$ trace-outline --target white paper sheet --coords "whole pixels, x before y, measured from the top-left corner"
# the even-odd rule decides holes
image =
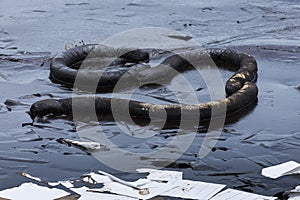
[[[300,194],[300,186],[296,186],[298,187],[295,187],[295,189],[291,190],[291,192],[298,193]]]
[[[289,196],[288,200],[300,200],[300,186],[297,186],[296,188],[288,192],[289,194]]]
[[[273,200],[278,199],[275,197],[269,197],[261,195],[255,194],[250,193],[237,190],[229,189],[226,190],[220,193],[214,197],[209,200]]]
[[[285,163],[284,163],[274,166],[269,167],[262,169],[262,175],[270,178],[275,179],[282,176],[296,174],[300,174],[300,164],[294,161],[290,161]]]
[[[166,182],[158,182],[144,179],[140,179],[137,181],[133,182],[129,182],[122,180],[119,179],[111,175],[105,177],[97,175],[97,176],[90,174],[92,179],[97,181],[97,183],[103,183],[105,187],[97,189],[93,189],[93,191],[102,192],[110,192],[114,194],[118,194],[124,196],[132,197],[138,199],[150,199],[156,196],[161,195],[166,192],[177,187],[179,187],[177,179],[173,179],[171,178]]]
[[[80,188],[71,188],[72,191],[76,192],[76,193],[81,195],[79,199],[77,200],[98,200],[102,199],[109,200],[137,200],[137,199],[129,197],[117,195],[112,194],[102,193],[91,192],[89,191],[90,189],[86,187],[82,187]]]
[[[287,199],[290,200],[300,200],[300,195],[298,194],[291,194],[291,196]]]
[[[69,188],[73,187],[73,183],[70,181],[59,181],[57,182],[49,182],[47,183],[51,186],[55,186],[62,185],[67,188]]]
[[[149,174],[146,179],[140,179],[134,182],[126,182],[104,172],[100,172],[105,175],[101,175],[93,173],[89,174],[90,178],[85,177],[85,181],[92,183],[95,181],[98,183],[103,183],[105,187],[97,189],[93,189],[93,191],[102,192],[109,192],[126,196],[128,196],[140,199],[149,199],[158,195],[176,197],[205,200],[210,198],[223,189],[225,185],[211,183],[207,183],[198,181],[182,180],[182,172],[161,170],[151,169],[137,169],[138,172],[148,172]],[[147,189],[148,194],[141,194],[141,190],[137,188],[143,189]]]
[[[159,181],[167,181],[173,179],[181,180],[183,179],[182,172],[174,171],[161,170],[153,169],[142,168],[135,170],[140,173],[149,173],[149,175],[147,177],[148,180]]]
[[[0,192],[0,197],[12,199],[22,199],[26,198],[35,199],[53,199],[69,195],[68,189],[73,191],[81,196],[80,200],[91,199],[117,199],[121,200],[146,199],[150,199],[157,196],[165,196],[185,198],[190,199],[213,200],[272,200],[277,198],[275,197],[268,197],[236,190],[228,189],[220,193],[219,192],[226,186],[221,184],[209,183],[198,181],[182,180],[182,172],[151,169],[137,169],[138,172],[147,172],[150,174],[146,177],[133,182],[125,181],[105,172],[93,173],[82,175],[80,179],[91,184],[101,183],[105,186],[100,185],[100,188],[87,188],[89,187],[74,188],[73,181],[61,181],[50,183],[25,173],[19,173],[22,175],[34,181],[40,182],[49,186],[49,188],[40,186],[33,183],[25,183],[18,187],[5,190]],[[298,165],[296,162],[289,162],[282,165],[273,167],[263,171],[267,174],[271,174],[272,178],[280,170],[285,170],[287,169],[294,172]],[[290,195],[290,200],[299,200],[300,185],[293,190],[289,191]],[[68,190],[65,191],[60,188],[50,188],[50,187],[62,185]]]
[[[208,200],[209,199],[216,194],[222,190],[226,185],[202,182],[198,181],[182,180],[177,183],[181,186],[170,191],[163,193],[164,196],[176,197],[194,199]]]
[[[42,200],[40,199],[47,200],[51,200],[62,197],[68,195],[69,195],[69,193],[59,189],[53,188],[51,189],[47,187],[43,187],[35,184],[33,183],[23,183],[21,186],[1,191],[0,192],[0,197],[15,200],[22,200],[26,199],[35,200]]]

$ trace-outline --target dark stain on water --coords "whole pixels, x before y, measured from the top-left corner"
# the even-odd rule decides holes
[[[259,65],[259,74],[258,85],[260,89],[258,104],[240,113],[228,118],[222,134],[213,150],[206,158],[199,160],[197,153],[202,143],[205,127],[199,127],[199,132],[194,142],[182,157],[177,161],[166,167],[170,169],[183,171],[185,178],[226,184],[230,187],[247,191],[273,195],[278,192],[288,189],[299,183],[299,176],[282,177],[275,181],[260,176],[260,170],[265,167],[289,160],[296,160],[299,150],[298,141],[300,137],[300,133],[298,123],[300,106],[298,102],[299,91],[294,88],[298,83],[299,69],[294,66],[298,62],[299,52],[292,50],[296,47],[267,46],[263,47],[243,46],[235,46],[236,49],[249,52],[257,58]],[[70,91],[51,83],[47,79],[49,70],[39,66],[45,54],[32,58],[29,53],[27,58],[22,56],[23,62],[3,60],[0,64],[1,69],[7,69],[2,73],[7,74],[16,67],[24,71],[45,72],[41,81],[33,80],[24,84],[12,80],[20,75],[14,73],[2,83],[7,87],[2,89],[1,128],[1,153],[0,160],[1,168],[6,169],[1,176],[7,183],[1,185],[2,189],[11,186],[24,179],[17,178],[16,171],[26,171],[48,180],[59,180],[63,178],[73,178],[87,172],[99,169],[112,171],[79,149],[61,144],[56,141],[62,138],[79,139],[73,123],[65,118],[40,119],[32,126],[21,127],[21,123],[30,120],[26,113],[32,103],[42,98],[63,97],[71,95]],[[116,125],[112,122],[100,122],[104,130],[109,136],[112,141],[128,150],[141,151],[163,147],[167,140],[176,137],[177,129],[165,129],[153,138],[142,142],[138,140],[129,141],[122,131],[117,131]],[[139,97],[145,93],[147,101],[154,102],[174,103],[173,95],[164,88],[156,87],[138,90]],[[153,166],[159,166],[159,161],[144,157],[141,161],[153,162]],[[8,92],[6,88],[14,88],[15,91]],[[295,58],[291,61],[284,60],[288,57]],[[3,112],[5,105],[10,112]],[[81,128],[87,128],[91,125],[87,124]],[[128,144],[121,142],[127,140]],[[25,76],[31,77],[30,73]]]
[[[89,3],[81,2],[83,3],[67,3],[64,5],[69,6],[80,6],[89,5]]]
[[[287,176],[274,180],[260,176],[261,168],[292,160],[299,162],[300,121],[299,86],[300,62],[299,25],[299,15],[300,8],[296,1],[273,1],[262,3],[258,1],[246,1],[235,4],[225,3],[216,4],[210,3],[199,4],[197,0],[186,3],[176,1],[181,7],[174,7],[166,2],[158,4],[154,1],[126,1],[122,3],[103,2],[95,1],[78,3],[57,3],[41,5],[28,5],[15,9],[21,11],[17,14],[8,9],[10,1],[0,1],[0,103],[0,189],[12,187],[28,180],[15,173],[23,171],[49,181],[77,178],[84,173],[100,170],[108,172],[127,180],[137,179],[139,175],[117,172],[102,164],[81,150],[57,142],[58,138],[79,139],[76,130],[95,126],[89,123],[78,126],[68,119],[62,117],[39,120],[32,126],[21,126],[25,122],[31,122],[30,116],[25,113],[33,102],[47,98],[61,98],[70,97],[73,91],[49,81],[49,59],[63,48],[65,44],[78,39],[104,38],[125,29],[146,26],[162,26],[181,31],[199,40],[207,47],[228,47],[252,54],[257,59],[259,70],[258,84],[259,90],[259,97],[256,104],[244,111],[227,119],[223,132],[212,152],[203,159],[198,159],[197,154],[207,130],[205,126],[199,126],[195,140],[186,152],[175,162],[169,165],[167,169],[184,171],[184,178],[225,184],[229,187],[271,196],[300,184],[299,175]],[[162,147],[178,134],[175,128],[170,128],[160,131],[153,137],[141,140],[135,139],[122,132],[112,120],[100,121],[103,130],[112,141],[128,151],[148,151]],[[173,93],[161,87],[138,89],[135,98],[156,103],[177,103]],[[208,99],[206,85],[201,82],[194,88],[204,100]],[[161,161],[150,158],[141,158],[141,162],[147,162],[159,167]],[[221,71],[225,81],[233,72]],[[135,129],[144,129],[136,124]],[[186,73],[187,78],[193,73]],[[36,15],[40,17],[38,22]],[[65,25],[66,20],[70,23]],[[93,20],[83,20],[88,18]]]

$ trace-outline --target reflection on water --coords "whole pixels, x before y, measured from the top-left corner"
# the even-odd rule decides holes
[[[201,160],[196,157],[205,135],[205,125],[201,126],[192,145],[170,168],[184,171],[185,178],[226,184],[233,188],[269,195],[292,188],[299,183],[299,176],[284,177],[274,181],[260,176],[260,168],[291,160],[298,161],[300,133],[299,122],[300,116],[299,91],[295,87],[299,84],[300,64],[299,31],[298,23],[300,7],[293,1],[273,1],[261,3],[257,1],[205,2],[192,1],[188,3],[177,1],[157,3],[153,1],[130,1],[118,2],[92,0],[88,2],[56,1],[39,3],[35,1],[24,1],[20,2],[4,0],[0,2],[0,147],[0,189],[14,186],[26,180],[15,174],[19,171],[26,171],[44,179],[54,181],[78,176],[86,172],[100,169],[109,172],[113,171],[82,151],[57,142],[59,138],[79,139],[76,130],[96,126],[90,123],[76,125],[67,118],[51,118],[40,120],[33,126],[20,126],[25,122],[30,122],[30,117],[25,113],[33,102],[46,98],[61,98],[68,97],[73,93],[68,89],[50,82],[48,78],[49,70],[48,58],[62,50],[66,44],[82,38],[85,42],[98,42],[115,33],[137,27],[148,26],[161,26],[181,31],[209,47],[223,47],[228,46],[254,55],[258,62],[259,72],[258,84],[259,94],[257,105],[242,113],[229,118],[215,148],[208,156]],[[110,119],[99,122],[104,132],[112,141],[125,150],[142,152],[160,148],[177,136],[177,129],[172,127],[165,130],[157,131],[157,135],[144,139],[133,138],[123,132]],[[177,101],[173,93],[162,87],[151,87],[137,90],[133,98],[155,103],[172,103]],[[192,71],[185,74],[189,78],[199,98],[204,101],[209,100],[208,92],[203,81],[193,76]],[[157,167],[164,159],[141,158],[140,162],[150,163]],[[114,172],[119,177],[134,180],[136,176]],[[143,131],[143,127],[136,125],[129,125],[132,132]],[[225,81],[232,73],[227,71],[221,71]],[[188,94],[178,89],[175,93],[188,98]],[[8,98],[10,104],[4,103]],[[180,8],[174,5],[180,3]]]

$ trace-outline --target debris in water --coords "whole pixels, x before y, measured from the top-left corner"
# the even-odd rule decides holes
[[[68,139],[60,138],[56,140],[58,141],[57,142],[64,144],[66,144],[70,146],[73,146],[82,150],[88,153],[96,152],[101,151],[109,151],[109,148],[101,144],[96,142],[78,141]]]
[[[220,193],[211,199],[209,200],[228,200],[226,199],[235,200],[239,200],[243,199],[252,200],[274,200],[278,198],[276,197],[269,197],[256,194],[254,194],[237,190],[229,189],[226,190]]]
[[[187,41],[192,39],[194,37],[189,36],[185,35],[187,36],[177,35],[170,35],[166,36],[168,37],[181,40]]]
[[[0,191],[0,198],[21,199],[30,195],[34,199],[64,199],[107,199],[116,200],[114,199],[125,200],[150,199],[159,196],[167,196],[188,199],[215,200],[227,200],[225,199],[236,200],[244,199],[251,200],[274,200],[278,197],[270,197],[232,189],[227,189],[221,192],[225,185],[213,183],[209,183],[198,181],[184,180],[183,177],[182,172],[142,168],[136,170],[140,173],[150,173],[146,178],[141,178],[133,182],[122,180],[112,175],[102,171],[82,175],[78,180],[54,182],[50,183],[39,178],[35,177],[23,172],[19,174],[30,179],[31,179],[33,183],[24,183],[18,187]],[[284,193],[289,196],[289,200],[298,200],[300,196],[300,186],[298,186],[293,190]],[[76,187],[76,183],[81,182],[90,183],[84,186]]]
[[[287,194],[289,198],[287,199],[290,200],[300,200],[300,186],[297,186],[296,188],[290,191],[284,193]]]
[[[27,104],[24,104],[18,101],[10,99],[7,99],[4,103],[5,105],[9,107],[12,106],[22,106]]]
[[[262,175],[270,178],[275,179],[282,176],[296,174],[300,174],[300,164],[294,161],[290,161],[285,163],[284,163],[274,166],[269,167],[262,169]]]
[[[39,199],[47,200],[51,200],[64,196],[69,195],[69,193],[68,193],[63,190],[62,190],[55,188],[51,188],[40,186],[36,184],[32,183],[24,183],[18,187],[16,187],[0,191],[0,197],[3,198],[11,199],[16,200],[21,200],[29,198],[29,199],[34,200],[41,200]]]

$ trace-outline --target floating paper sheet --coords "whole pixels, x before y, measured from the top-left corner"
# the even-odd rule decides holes
[[[225,186],[225,185],[196,181],[184,180],[182,180],[177,182],[181,186],[178,188],[176,188],[167,192],[163,193],[164,196],[176,197],[192,199],[200,199],[202,200],[209,199],[216,194],[222,190]]]
[[[149,174],[146,178],[153,181],[160,181],[177,180],[176,184],[180,186],[169,191],[162,193],[163,196],[167,196],[184,198],[197,199],[208,199],[216,194],[220,191],[226,186],[221,184],[208,183],[199,181],[183,180],[182,181],[183,177],[182,172],[174,171],[159,170],[153,169],[137,169],[138,172],[143,173],[148,172]]]
[[[118,178],[104,172],[100,172],[103,176],[100,175],[90,174],[92,180],[97,182],[98,183],[103,183],[104,187],[103,188],[95,189],[90,190],[90,191],[97,192],[108,192],[138,199],[150,199],[156,196],[161,195],[166,192],[172,189],[179,187],[177,183],[176,185],[177,179],[172,179],[172,178],[166,182],[158,182],[145,179],[140,179],[134,182],[129,182],[119,179]],[[102,177],[105,176],[107,177]]]
[[[262,169],[262,175],[267,177],[275,179],[282,176],[296,174],[300,174],[300,164],[294,161],[290,161],[285,163],[284,163],[274,166],[269,167]]]
[[[220,193],[211,199],[209,200],[273,200],[278,199],[275,197],[269,197],[256,194],[254,194],[237,190],[229,189],[226,190]]]
[[[149,176],[148,174],[147,179],[155,181],[167,181],[173,179],[181,180],[183,179],[182,172],[174,171],[161,170],[153,169],[142,168],[135,170],[138,171],[140,173],[149,173]]]
[[[19,173],[23,176],[35,182],[31,183],[25,183],[18,187],[5,190],[0,192],[0,197],[12,199],[22,199],[26,198],[35,199],[50,199],[61,198],[71,194],[80,196],[80,200],[106,199],[111,200],[125,200],[148,199],[158,196],[164,196],[177,197],[187,199],[216,200],[274,200],[278,198],[274,197],[271,197],[230,189],[220,192],[225,186],[221,184],[209,183],[197,181],[186,180],[182,179],[182,172],[151,169],[137,169],[138,172],[143,173],[150,173],[146,178],[142,178],[132,182],[123,180],[105,172],[101,171],[97,173],[91,173],[83,175],[78,180],[68,181],[48,182],[36,177],[30,175],[26,173]],[[294,172],[298,165],[296,162],[289,162],[279,166],[274,166],[276,170],[270,168],[262,171],[267,174],[271,174],[274,178],[274,172],[285,169]],[[289,200],[299,200],[300,185],[293,190],[287,192],[290,198]],[[93,185],[90,189],[88,185],[81,187],[75,187],[75,183],[80,181],[83,181]],[[36,183],[44,185],[48,187],[33,184]]]
[[[97,200],[101,199],[110,200],[136,200],[138,199],[119,195],[118,195],[103,193],[91,192],[89,188],[85,187],[80,187],[82,188],[72,188],[73,191],[81,195],[79,199],[77,200]]]
[[[104,172],[99,172],[103,175],[93,173],[89,174],[90,178],[86,177],[85,180],[90,182],[103,183],[105,187],[98,189],[94,189],[90,191],[97,192],[109,192],[125,196],[128,196],[139,199],[149,199],[159,195],[164,196],[179,197],[183,198],[196,199],[201,199],[205,200],[210,198],[223,189],[225,185],[211,183],[207,183],[198,181],[182,180],[182,172],[150,169],[137,169],[138,172],[148,172],[149,174],[146,179],[140,179],[134,182],[128,182],[118,179],[118,178]]]
[[[298,186],[294,189],[290,191],[294,193],[299,193],[300,196],[300,186]]]
[[[42,199],[45,200],[51,200],[64,196],[68,195],[70,194],[62,190],[54,188],[50,189],[50,188],[37,185],[33,183],[23,183],[21,186],[1,191],[0,192],[0,197],[15,200],[25,200],[23,199],[38,200]]]
[[[291,194],[288,200],[300,200],[300,194]]]
[[[289,196],[288,200],[300,200],[300,186],[297,186],[296,188],[292,190],[287,192],[288,196]]]

